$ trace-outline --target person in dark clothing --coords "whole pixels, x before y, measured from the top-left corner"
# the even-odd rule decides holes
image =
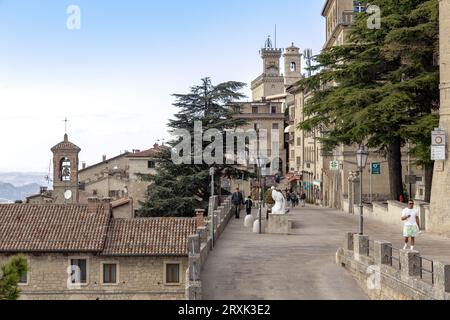
[[[301,195],[300,200],[303,208],[304,207],[305,207],[306,198],[307,198],[305,193],[303,192]]]
[[[247,200],[245,202],[246,211],[247,215],[251,215],[252,207],[253,207],[253,203],[251,199],[251,196],[249,196]]]
[[[290,196],[291,204],[292,204],[292,208],[295,208],[297,201],[297,197],[295,192],[292,192]]]
[[[232,198],[231,200],[234,207],[236,220],[240,218],[240,206],[244,204],[242,193],[240,191],[238,187],[236,190],[237,191],[233,193]]]

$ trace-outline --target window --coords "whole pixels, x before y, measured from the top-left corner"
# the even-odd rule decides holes
[[[295,158],[295,150],[291,150],[291,157],[292,159]]]
[[[71,275],[72,277],[72,283],[75,284],[81,283],[82,284],[86,284],[87,282],[87,260],[85,259],[70,259],[71,263],[72,271]]]
[[[353,4],[353,11],[356,13],[361,13],[366,11],[366,7],[365,2],[358,1],[354,1]]]
[[[164,266],[166,266],[166,275],[165,273],[166,279],[166,284],[179,284],[180,282],[180,264],[176,263],[168,263]]]
[[[297,164],[298,167],[301,166],[301,157],[297,157],[297,162],[296,160]]]
[[[153,161],[148,161],[148,168],[150,169],[154,169],[155,167],[155,162]]]
[[[258,107],[252,107],[252,113],[254,114],[258,114]]]
[[[109,197],[112,198],[118,198],[120,197],[120,193],[122,193],[118,190],[110,190],[109,193]]]
[[[301,146],[301,137],[298,137],[297,140],[297,146]]]
[[[103,264],[103,283],[106,284],[116,284],[117,282],[117,264]]]
[[[277,109],[276,106],[271,106],[271,112],[272,114],[277,113]]]
[[[24,285],[28,284],[28,272],[25,272],[21,274],[19,280],[19,285]],[[27,264],[29,268],[29,262],[27,258]]]
[[[61,177],[61,181],[66,182],[70,182],[71,180],[71,163],[69,159],[67,158],[63,158],[60,162]]]
[[[279,129],[279,124],[277,123],[273,123],[272,128],[272,129],[277,130]]]
[[[291,62],[290,66],[290,70],[294,72],[295,70],[296,72],[296,63],[295,62]]]

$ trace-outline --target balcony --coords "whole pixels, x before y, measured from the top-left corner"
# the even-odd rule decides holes
[[[356,12],[350,11],[344,11],[338,19],[338,25],[349,26],[352,24],[357,14]]]

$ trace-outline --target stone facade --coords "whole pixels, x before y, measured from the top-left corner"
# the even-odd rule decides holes
[[[105,257],[83,253],[79,254],[53,254],[25,255],[29,265],[29,270],[27,278],[28,282],[19,286],[22,291],[20,300],[185,300],[185,272],[188,266],[188,256],[178,257]],[[87,260],[87,283],[82,285],[80,289],[69,289],[67,284],[69,277],[67,272],[72,258],[82,258]],[[166,284],[165,277],[165,266],[168,263],[180,264],[180,283],[174,285]],[[117,284],[103,284],[103,266],[104,262],[117,264]],[[10,256],[0,255],[0,265],[4,264],[9,260]]]
[[[348,191],[355,188],[352,182],[353,177],[357,171],[356,162],[356,152],[359,147],[355,145],[349,146],[341,145],[335,148],[332,153],[324,153],[318,139],[321,133],[317,131],[310,133],[295,129],[290,135],[290,171],[302,177],[302,181],[294,181],[292,188],[297,189],[303,189],[311,202],[334,208],[343,209],[345,199],[352,199],[353,203],[359,203],[359,197],[352,196]],[[322,14],[326,22],[326,37],[325,48],[343,44],[347,41],[347,34],[350,26],[356,14],[364,8],[363,4],[355,3],[351,0],[328,0],[325,4]],[[390,198],[389,176],[389,170],[386,158],[375,150],[370,150],[370,155],[367,166],[363,174],[363,201],[369,202],[386,200]],[[289,109],[291,123],[297,127],[299,123],[305,120],[304,108],[312,94],[305,93],[298,87],[294,85],[286,89],[294,98],[294,105]],[[413,197],[423,196],[424,170],[412,164],[413,158],[408,171],[408,149],[404,148],[403,152],[402,175],[404,177],[409,174],[417,176],[419,181],[414,183],[411,189]],[[381,164],[381,175],[371,175],[371,162]],[[331,170],[330,161],[338,161],[339,167],[335,170]],[[421,195],[415,190],[421,190]],[[352,185],[349,188],[349,181]]]
[[[444,162],[440,161],[436,162],[433,180],[431,203],[431,213],[428,227],[434,232],[450,236],[450,173],[450,159],[447,147],[447,160]],[[450,0],[439,0],[440,8],[440,86],[441,90],[440,113],[440,128],[446,131],[447,137],[450,130]]]

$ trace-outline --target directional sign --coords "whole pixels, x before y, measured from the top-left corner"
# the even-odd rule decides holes
[[[379,163],[375,163],[375,162],[371,164],[371,171],[372,175],[381,175],[381,164]]]
[[[436,161],[445,161],[446,159],[446,146],[444,145],[442,146],[432,146],[431,149],[431,160]]]
[[[333,171],[339,171],[339,166],[340,168],[339,161],[330,161],[330,170]]]

